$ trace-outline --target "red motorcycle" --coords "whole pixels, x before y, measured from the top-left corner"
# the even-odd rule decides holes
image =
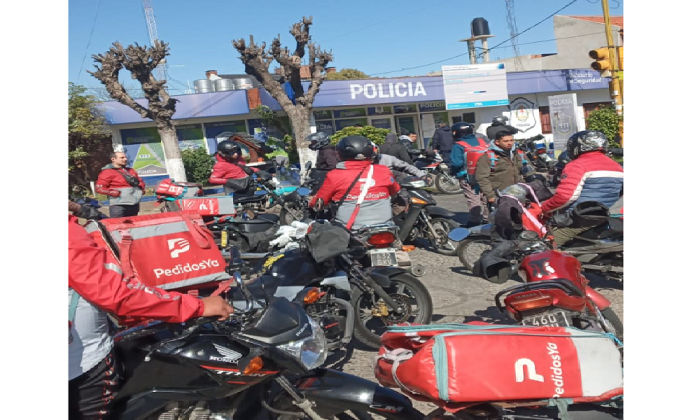
[[[572,255],[555,250],[550,239],[540,239],[535,232],[525,231],[517,241],[502,241],[491,250],[484,253],[475,266],[475,274],[494,282],[504,282],[516,268],[518,273],[526,283],[507,288],[497,293],[494,299],[499,312],[506,312],[514,320],[524,325],[543,326],[569,326],[581,329],[591,329],[612,334],[622,343],[623,339],[623,324],[612,308],[609,300],[589,286],[589,281],[582,272],[580,261]]]

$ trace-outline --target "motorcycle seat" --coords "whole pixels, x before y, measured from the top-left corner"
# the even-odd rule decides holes
[[[279,216],[274,214],[258,214],[256,218],[247,220],[243,220],[242,218],[235,218],[235,222],[246,224],[253,224],[251,225],[260,224],[273,224],[279,222]]]
[[[242,204],[249,203],[258,202],[265,199],[265,195],[240,195],[238,196],[234,195],[233,198],[233,202],[236,204]]]

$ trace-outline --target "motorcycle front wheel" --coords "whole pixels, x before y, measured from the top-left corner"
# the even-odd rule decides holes
[[[431,218],[430,223],[437,234],[437,237],[433,237],[429,229],[427,229],[427,233],[429,234],[428,239],[437,252],[443,255],[452,256],[457,255],[457,249],[458,243],[450,240],[447,236],[451,230],[460,226],[458,223],[450,219],[440,218]]]
[[[381,346],[381,336],[389,326],[408,322],[414,324],[430,324],[433,313],[432,299],[427,289],[420,280],[408,273],[401,273],[390,278],[390,286],[384,289],[387,293],[405,311],[400,314],[395,312],[380,298],[374,293],[366,293],[362,295],[354,302],[355,322],[354,337],[363,344],[375,350]]]
[[[492,243],[490,239],[482,236],[469,237],[461,241],[457,247],[457,254],[462,264],[470,271],[472,271],[475,263],[480,259],[483,253],[492,249]]]
[[[455,177],[449,176],[443,173],[437,175],[435,182],[435,186],[437,190],[444,194],[456,194],[461,192],[461,188],[458,181]]]

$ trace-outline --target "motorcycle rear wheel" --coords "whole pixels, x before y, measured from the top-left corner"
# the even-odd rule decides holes
[[[355,325],[353,336],[364,345],[373,349],[379,349],[381,345],[381,336],[386,330],[389,325],[407,322],[415,324],[430,324],[433,313],[433,306],[431,297],[428,290],[422,282],[412,275],[407,273],[402,273],[391,277],[391,285],[385,290],[394,300],[410,309],[408,317],[404,316],[399,319],[391,319],[397,316],[389,307],[389,316],[378,316],[373,314],[372,309],[376,309],[371,297],[380,300],[377,296],[369,293],[363,294],[353,304],[355,312]],[[366,325],[371,322],[371,327]]]
[[[436,176],[435,181],[435,188],[443,194],[456,194],[462,192],[459,182],[456,178],[448,176],[443,173],[441,173]]]

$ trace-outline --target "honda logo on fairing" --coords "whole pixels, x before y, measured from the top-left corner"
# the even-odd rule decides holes
[[[189,243],[186,239],[182,238],[177,238],[173,239],[168,239],[168,248],[171,252],[171,258],[176,258],[182,253],[188,251],[190,247]]]
[[[536,373],[535,363],[531,360],[526,358],[516,360],[515,367],[516,382],[523,382],[525,377],[525,372],[527,369],[528,380],[536,381],[540,382],[544,382],[544,377]]]

